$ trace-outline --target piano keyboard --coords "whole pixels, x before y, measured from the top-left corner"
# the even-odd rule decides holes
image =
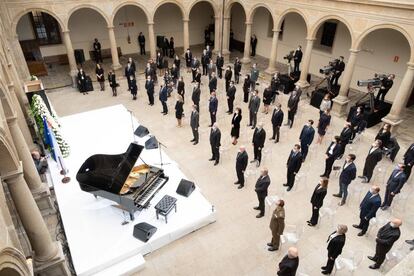
[[[161,177],[158,177],[147,189],[134,200],[137,207],[140,207],[141,209],[149,207],[149,204],[151,200],[154,196],[164,185],[164,184],[169,180]]]

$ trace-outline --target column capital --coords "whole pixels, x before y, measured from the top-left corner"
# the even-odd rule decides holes
[[[68,29],[64,29],[66,30],[62,30],[62,32],[63,34],[70,33],[70,30]]]
[[[248,25],[252,25],[252,21],[246,21],[245,24]]]
[[[410,70],[414,70],[414,62],[407,62],[407,66],[408,68],[406,69]]]
[[[360,49],[355,49],[351,48],[350,50],[349,48],[349,52],[352,54],[357,54],[362,50]]]
[[[307,42],[314,42],[316,39],[316,37],[306,37]]]
[[[223,19],[226,20],[230,20],[230,16],[224,16]]]
[[[147,25],[154,25],[154,21],[147,21]]]
[[[279,33],[282,31],[279,29],[273,29],[272,32],[275,33]]]
[[[23,175],[23,166],[21,161],[19,161],[19,165],[17,169],[17,170],[6,173],[7,174],[2,174],[1,179],[3,180],[16,181],[18,177]]]
[[[112,25],[108,25],[107,28],[109,30],[113,30],[114,28],[114,26]]]
[[[187,22],[191,21],[190,20],[189,18],[184,18],[182,19],[184,23]]]

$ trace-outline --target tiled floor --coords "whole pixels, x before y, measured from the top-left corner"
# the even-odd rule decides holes
[[[209,94],[207,90],[206,76],[203,80],[200,119],[200,143],[195,147],[188,141],[192,138],[187,116],[183,128],[177,128],[174,114],[175,94],[168,100],[170,112],[167,116],[160,115],[161,105],[157,100],[153,107],[148,106],[142,75],[140,75],[138,101],[132,101],[131,96],[126,90],[126,81],[121,79],[120,96],[112,97],[108,87],[105,92],[99,92],[95,82],[95,91],[85,96],[69,87],[59,89],[48,95],[59,116],[64,116],[116,104],[123,104],[134,113],[138,120],[144,125],[161,141],[167,146],[166,150],[171,158],[177,161],[184,173],[202,189],[203,193],[214,205],[217,210],[218,221],[146,256],[146,268],[136,275],[275,275],[277,264],[286,252],[288,245],[283,245],[280,251],[272,253],[267,251],[266,244],[271,239],[269,227],[271,210],[267,209],[265,217],[260,219],[255,218],[257,212],[251,208],[258,204],[254,189],[256,175],[249,176],[244,189],[238,190],[233,183],[236,178],[234,162],[238,147],[230,144],[230,125],[231,117],[224,112],[227,110],[223,91],[224,83],[220,79],[218,93],[219,103],[218,120],[222,135],[223,154],[219,165],[215,166],[207,160],[210,156],[207,102]],[[324,153],[332,136],[340,133],[345,119],[335,117],[322,145],[313,145],[311,153],[301,169],[301,180],[296,183],[295,190],[287,193],[282,185],[285,181],[286,169],[285,164],[290,150],[298,140],[299,133],[304,123],[311,118],[317,121],[319,115],[318,110],[309,105],[305,96],[301,102],[293,129],[282,127],[281,141],[277,144],[272,143],[266,139],[263,165],[268,167],[272,183],[269,188],[269,195],[278,195],[286,200],[286,223],[304,230],[298,244],[300,259],[299,271],[307,275],[320,275],[320,268],[326,261],[326,238],[335,228],[337,223],[347,224],[349,228],[344,254],[349,251],[362,251],[363,258],[354,275],[379,275],[391,269],[392,262],[388,262],[381,271],[372,271],[367,267],[372,263],[365,257],[374,253],[376,228],[366,237],[356,237],[357,231],[350,226],[358,221],[358,206],[361,195],[367,191],[370,185],[362,184],[356,179],[350,187],[362,187],[362,194],[352,193],[346,206],[338,208],[335,217],[323,217],[319,226],[314,228],[308,227],[306,222],[311,216],[310,196],[324,168]],[[403,241],[414,236],[413,205],[396,198],[394,208],[387,212],[379,211],[378,215],[382,217],[397,216],[403,218],[402,236],[393,249],[400,248],[404,253],[408,253],[408,247]],[[253,155],[251,141],[253,130],[245,126],[248,120],[247,104],[242,102],[241,83],[237,87],[235,106],[240,106],[243,111],[242,129],[239,144],[245,144],[251,161]],[[347,152],[356,152],[358,172],[362,171],[365,156],[377,130],[373,128],[366,131],[362,140],[351,147],[347,146]],[[394,165],[385,158],[378,166],[382,170],[375,172],[373,182],[380,185],[384,194],[386,179]],[[336,209],[338,200],[331,195],[338,191],[338,177],[333,172],[324,206]],[[189,115],[191,108],[191,86],[188,74],[182,72],[186,79],[185,114]],[[259,120],[264,120],[268,138],[271,134],[270,114],[259,113]],[[413,179],[402,191],[407,194],[413,192]],[[286,111],[287,95],[281,95],[278,100]],[[401,150],[397,159],[401,158],[408,144],[402,141]],[[249,170],[257,174],[259,171],[249,165]],[[337,275],[350,275],[345,271],[338,271]]]

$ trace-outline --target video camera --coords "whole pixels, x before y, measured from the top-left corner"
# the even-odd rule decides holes
[[[328,65],[326,66],[325,66],[319,70],[320,73],[326,75],[331,74],[329,73],[334,72],[337,65],[339,63],[339,59],[335,59],[331,61],[330,61]]]
[[[290,63],[294,56],[294,51],[290,51],[289,54],[288,54],[282,58],[286,59],[289,63]]]
[[[370,85],[374,88],[380,88],[382,85],[383,80],[388,78],[389,77],[385,74],[377,74],[377,72],[374,76],[374,78],[365,80],[359,80],[357,81],[357,85],[361,87]]]

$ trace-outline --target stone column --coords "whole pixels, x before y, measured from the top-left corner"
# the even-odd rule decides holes
[[[9,51],[10,54],[14,55],[14,59],[17,63],[16,66],[21,79],[24,80],[29,80],[30,78],[30,73],[28,69],[27,63],[24,57],[24,55],[17,34],[15,34],[13,40],[11,44],[13,48],[13,51]]]
[[[350,49],[350,55],[347,63],[345,69],[342,79],[340,88],[338,96],[333,99],[333,103],[332,112],[338,116],[342,116],[346,115],[347,108],[350,101],[348,97],[348,92],[354,71],[359,50]]]
[[[183,49],[184,47],[183,54],[184,54],[187,49],[190,48],[189,35],[189,19],[184,18],[183,21]]]
[[[72,78],[72,83],[73,87],[77,87],[76,82],[77,66],[76,61],[74,54],[74,51],[70,36],[70,31],[68,30],[64,31],[62,31],[63,34],[63,38],[67,53],[70,70],[70,75]]]
[[[301,88],[307,87],[310,85],[307,81],[307,77],[309,70],[312,52],[314,41],[317,39],[313,38],[307,38],[307,43],[306,48],[301,66],[301,72],[300,79],[297,83]]]
[[[39,270],[43,271],[42,275],[70,275],[66,266],[63,254],[58,242],[53,242],[51,238],[45,223],[28,187],[23,176],[20,168],[19,172],[10,175],[2,176],[6,183],[7,183],[10,194],[20,219],[30,242],[31,246],[35,253],[34,259],[35,265]]]
[[[273,74],[276,70],[277,52],[278,42],[280,30],[273,30],[273,34],[271,50],[270,55],[268,68],[264,71],[269,74]]]
[[[121,64],[119,63],[119,59],[118,55],[116,39],[115,38],[114,27],[112,26],[108,26],[108,32],[110,44],[112,60],[112,66],[113,70],[116,70],[121,68]]]
[[[155,42],[154,27],[154,22],[149,21],[147,22],[148,28],[149,43],[150,53],[150,57],[155,60],[156,56],[156,46]]]
[[[24,119],[25,117],[27,121],[31,118],[29,114],[28,115],[29,104],[28,99],[24,91],[23,84],[16,69],[16,66],[10,62],[9,61],[8,65],[11,78],[9,81],[13,86],[14,87],[14,91],[16,95],[21,108],[24,114]]]
[[[246,21],[245,26],[246,24],[245,39],[244,50],[244,54],[242,59],[241,62],[244,63],[250,63],[250,46],[251,36],[252,22],[250,22]]]
[[[402,121],[402,112],[406,105],[411,95],[411,90],[413,86],[414,80],[414,62],[407,63],[408,66],[401,83],[397,93],[395,97],[390,111],[388,115],[381,120],[385,122],[391,124],[394,128],[399,125]]]
[[[219,53],[220,49],[221,42],[220,39],[221,26],[220,22],[220,16],[215,16],[215,23],[214,40],[214,48],[213,52],[215,53]]]
[[[223,42],[223,47],[222,52],[223,56],[231,54],[230,53],[229,49],[230,31],[230,17],[224,17],[223,24],[223,32],[222,36]]]

